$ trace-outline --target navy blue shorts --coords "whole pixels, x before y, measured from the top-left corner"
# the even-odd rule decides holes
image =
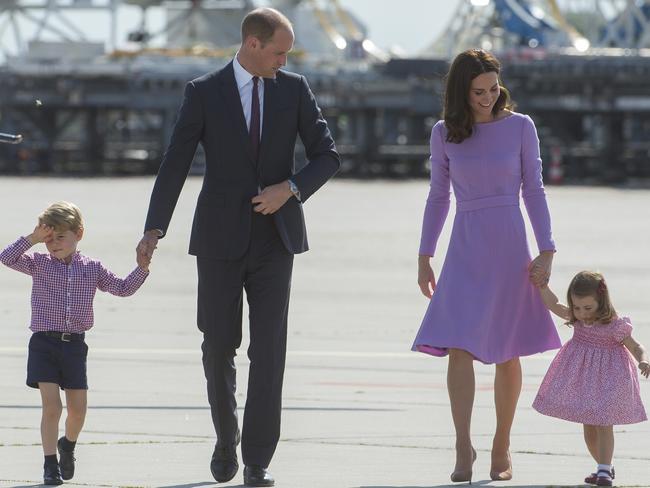
[[[59,338],[47,336],[42,332],[37,332],[32,335],[29,344],[29,349],[27,369],[27,385],[34,388],[38,388],[38,382],[56,383],[63,389],[88,389],[87,380],[87,367],[86,369],[88,347],[84,340],[75,340],[68,342],[63,341]]]

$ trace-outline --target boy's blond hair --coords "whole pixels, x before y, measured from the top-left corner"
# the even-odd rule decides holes
[[[69,230],[76,233],[84,227],[82,215],[78,207],[72,203],[63,201],[59,201],[50,205],[38,218],[39,224],[44,224],[53,228],[57,231],[65,231]]]

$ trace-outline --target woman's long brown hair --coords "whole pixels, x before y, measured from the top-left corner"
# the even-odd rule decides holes
[[[491,72],[500,73],[500,63],[492,54],[480,49],[470,49],[459,54],[454,60],[446,77],[446,84],[443,117],[447,131],[447,142],[460,143],[472,135],[475,121],[474,116],[468,101],[472,80],[481,74]],[[510,110],[514,109],[508,90],[503,86],[499,77],[500,94],[492,110],[492,114],[496,117],[499,112],[504,109]]]

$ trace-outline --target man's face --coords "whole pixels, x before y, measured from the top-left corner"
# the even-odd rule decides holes
[[[266,78],[274,78],[278,70],[287,64],[287,56],[293,47],[294,39],[294,34],[290,29],[282,28],[278,28],[275,32],[273,36],[266,44],[262,44],[257,38],[253,37],[250,39],[252,68],[254,72],[254,75]]]

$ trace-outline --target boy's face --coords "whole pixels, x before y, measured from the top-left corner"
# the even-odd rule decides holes
[[[83,235],[83,229],[81,229],[76,232],[69,230],[54,230],[49,240],[45,242],[47,249],[52,256],[68,264],[70,263],[72,256],[76,251],[77,245]]]

